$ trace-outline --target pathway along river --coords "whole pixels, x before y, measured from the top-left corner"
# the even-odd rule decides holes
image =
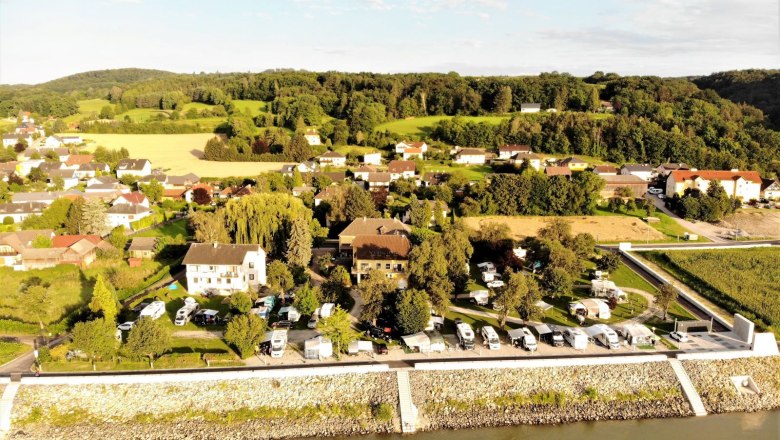
[[[421,432],[413,435],[373,435],[349,437],[337,437],[338,440],[469,440],[477,438],[481,440],[562,440],[570,439],[583,440],[657,440],[662,439],[673,440],[677,439],[686,440],[780,440],[780,410],[751,413],[731,413],[698,417],[620,421],[583,422],[558,425],[527,425],[497,428],[490,428],[469,430]]]

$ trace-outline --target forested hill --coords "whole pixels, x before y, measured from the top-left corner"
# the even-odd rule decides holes
[[[751,69],[747,70],[721,72],[706,76],[692,79],[693,82],[703,89],[713,89],[721,96],[737,103],[743,102],[761,109],[770,120],[776,129],[780,128],[780,70],[762,70]]]
[[[172,75],[175,73],[160,70],[133,68],[123,68],[117,69],[90,71],[76,74],[60,78],[44,83],[38,85],[38,87],[61,93],[67,93],[75,91],[86,92],[88,95],[90,90],[100,90],[104,96],[107,90],[114,86],[127,86],[137,82]]]

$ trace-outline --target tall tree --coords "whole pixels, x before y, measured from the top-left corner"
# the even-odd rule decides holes
[[[290,266],[307,268],[312,256],[312,237],[310,229],[306,219],[302,218],[297,218],[292,221],[292,226],[289,237],[287,241],[287,249],[285,254],[287,261]]]
[[[424,330],[428,323],[431,317],[430,310],[431,309],[428,296],[425,292],[415,289],[405,289],[397,295],[395,306],[397,322],[400,330],[404,334],[413,334]]]
[[[98,199],[90,199],[85,202],[82,208],[81,234],[96,234],[102,236],[106,235],[110,229],[107,219],[106,206]]]
[[[76,235],[80,235],[84,224],[83,217],[83,209],[85,201],[84,197],[78,197],[72,201],[72,203],[68,211],[66,220],[64,224],[64,227],[67,234]]]
[[[118,342],[115,338],[115,334],[116,330],[114,321],[105,320],[101,317],[92,321],[76,323],[71,332],[71,347],[82,352],[88,356],[93,366],[94,371],[96,368],[96,361],[111,357],[116,351]]]
[[[504,328],[506,324],[506,320],[510,313],[518,307],[523,298],[527,295],[529,291],[525,275],[519,272],[511,272],[504,287],[498,290],[494,299],[494,304],[500,305],[500,327]]]
[[[190,227],[194,232],[195,241],[202,243],[230,243],[231,241],[227,230],[225,226],[225,219],[222,211],[211,212],[201,211],[196,211],[188,217]]]
[[[395,290],[395,286],[392,280],[387,278],[381,271],[375,270],[371,270],[358,286],[357,290],[364,304],[361,313],[361,320],[373,322],[380,316],[384,304],[388,296]]]
[[[312,315],[320,305],[322,298],[322,289],[318,286],[313,286],[309,283],[306,283],[297,291],[294,303],[297,310],[303,315]]]
[[[331,316],[327,317],[319,322],[318,329],[322,335],[330,339],[332,343],[336,345],[336,353],[346,353],[350,342],[358,339],[360,335],[357,331],[353,329],[349,314],[344,310],[337,306]]]
[[[125,247],[130,238],[127,235],[123,226],[118,226],[111,230],[107,240],[110,244],[116,248],[119,253],[120,257],[124,254]]]
[[[413,286],[428,292],[434,309],[440,314],[445,314],[450,304],[450,297],[455,287],[449,276],[449,265],[446,255],[446,246],[440,235],[433,235],[411,250],[409,261],[409,270],[410,280]]]
[[[228,323],[225,333],[225,340],[236,348],[242,358],[246,358],[252,354],[257,346],[262,342],[267,329],[267,325],[266,321],[253,314],[235,316],[235,318]]]
[[[193,202],[197,204],[202,206],[204,205],[208,205],[212,202],[212,198],[208,191],[205,188],[199,187],[193,190],[192,196]]]
[[[555,240],[565,244],[570,242],[572,238],[571,231],[571,222],[563,218],[558,217],[554,217],[546,221],[546,226],[538,231],[537,237],[542,240]]]
[[[288,266],[279,260],[275,260],[268,265],[267,272],[267,284],[269,288],[278,293],[283,293],[293,288],[294,286],[294,281],[293,276]]]
[[[542,282],[548,294],[553,297],[558,297],[562,295],[571,293],[573,286],[573,279],[571,273],[564,268],[560,267],[549,266],[542,272]]]
[[[428,228],[432,215],[430,205],[427,200],[419,201],[415,195],[412,195],[409,206],[410,212],[410,220],[412,225],[418,228]]]
[[[154,359],[158,357],[170,349],[172,344],[170,330],[164,326],[160,320],[153,320],[147,317],[144,317],[136,321],[129,334],[126,345],[126,349],[131,355],[139,357],[147,357],[150,363],[150,367],[154,369]]]
[[[655,296],[655,300],[654,301],[657,306],[663,310],[663,319],[666,320],[667,318],[668,310],[672,303],[676,301],[678,297],[678,292],[676,288],[670,284],[667,283],[660,286]]]
[[[369,193],[369,192],[357,186],[353,185],[347,190],[345,204],[345,214],[348,221],[363,217],[378,217],[379,215],[375,207],[373,199]]]
[[[104,280],[102,274],[98,274],[95,283],[93,290],[92,298],[89,304],[90,310],[94,313],[98,313],[100,312],[107,322],[115,322],[118,311],[117,301],[113,292]]]
[[[140,190],[151,202],[156,203],[161,201],[164,190],[162,184],[155,179],[153,179],[147,184],[140,184]]]
[[[50,290],[48,285],[43,284],[39,282],[34,282],[25,286],[21,286],[17,294],[15,301],[23,311],[30,313],[37,318],[41,330],[44,330],[44,319],[47,319],[50,312],[53,306],[53,294]]]
[[[238,313],[243,314],[249,312],[253,305],[251,297],[247,293],[243,292],[238,292],[231,295],[230,300],[230,307]]]
[[[493,108],[496,113],[506,113],[510,111],[512,106],[512,91],[511,87],[507,86],[502,86],[498,91],[494,99],[494,108]]]
[[[230,200],[224,209],[225,215],[225,223],[235,242],[241,244],[260,244],[269,254],[277,256],[283,255],[292,221],[297,218],[305,219],[307,225],[312,217],[312,211],[305,206],[301,200],[289,194],[277,193],[257,194]]]
[[[347,269],[341,265],[337,265],[331,272],[326,282],[322,284],[323,292],[323,299],[327,302],[334,302],[348,293],[349,290],[352,286],[351,278]]]

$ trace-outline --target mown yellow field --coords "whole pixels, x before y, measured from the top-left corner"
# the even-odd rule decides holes
[[[178,175],[192,172],[202,177],[254,176],[267,171],[278,171],[285,163],[275,162],[217,162],[202,160],[204,145],[214,134],[207,133],[187,134],[94,134],[86,133],[81,135],[87,143],[88,149],[93,149],[98,146],[102,146],[112,149],[127,148],[132,158],[145,158],[151,160],[153,168],[161,168],[168,173]]]
[[[573,216],[564,218],[571,223],[573,234],[589,232],[600,242],[606,242],[654,240],[665,240],[665,236],[639,219],[630,217],[616,216]],[[498,216],[487,216],[483,217],[468,217],[464,219],[466,225],[477,230],[485,223],[503,223],[508,225],[514,238],[520,238],[537,235],[538,230],[545,226],[550,217]]]

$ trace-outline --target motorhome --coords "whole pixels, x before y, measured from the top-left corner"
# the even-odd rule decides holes
[[[287,342],[287,330],[274,330],[271,337],[271,357],[275,358],[279,358],[283,356],[284,352]]]
[[[189,322],[192,316],[198,309],[199,305],[195,299],[191,297],[184,298],[184,305],[177,311],[175,319],[174,324],[178,326],[182,326]]]
[[[492,326],[485,326],[481,328],[481,334],[483,339],[483,343],[488,346],[490,350],[500,350],[500,342],[498,334]]]
[[[356,355],[360,353],[373,353],[374,350],[372,341],[361,340],[357,340],[349,343],[348,348],[348,354],[352,355]]]
[[[195,314],[192,319],[193,323],[197,325],[215,325],[219,323],[220,319],[218,310],[208,309],[199,309]]]
[[[581,330],[577,328],[566,328],[563,333],[563,337],[567,343],[577,350],[585,350],[588,345],[588,336]]]
[[[484,306],[488,305],[489,299],[489,292],[486,290],[478,290],[469,292],[469,297],[473,303]]]
[[[301,316],[298,310],[293,306],[282,307],[279,311],[279,316],[289,321],[294,323],[299,321]]]
[[[564,341],[563,336],[561,332],[556,326],[544,324],[537,324],[530,327],[534,333],[535,333],[539,341],[542,341],[556,347],[560,347],[564,345]]]
[[[537,342],[535,337],[527,327],[523,327],[517,329],[509,330],[508,333],[512,345],[517,347],[521,347],[529,351],[536,351],[538,347],[537,346]]]
[[[335,307],[335,303],[324,303],[321,307],[319,313],[319,317],[322,318],[326,318],[331,316]]]
[[[139,318],[147,317],[153,320],[160,318],[166,311],[165,307],[165,303],[162,301],[153,301],[141,310]]]
[[[461,322],[456,325],[458,341],[464,350],[474,350],[474,342],[475,336],[472,328],[469,324]]]

